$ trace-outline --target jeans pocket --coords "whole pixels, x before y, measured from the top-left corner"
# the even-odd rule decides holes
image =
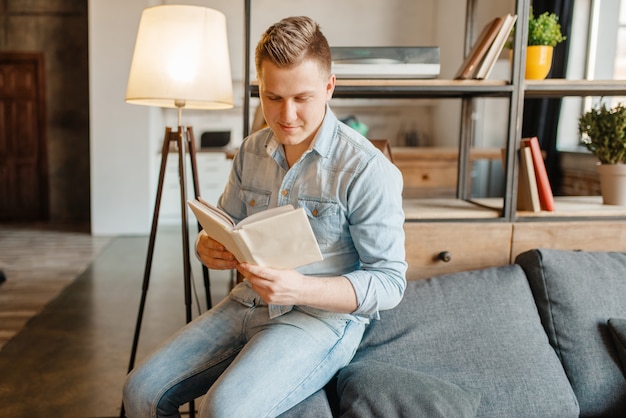
[[[234,287],[231,291],[229,295],[230,298],[245,306],[250,308],[255,306],[257,303],[258,294],[254,290],[250,288],[247,282],[241,282]]]

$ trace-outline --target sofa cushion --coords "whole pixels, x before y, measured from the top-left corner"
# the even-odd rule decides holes
[[[374,361],[361,361],[352,363],[338,373],[337,388],[340,399],[340,416],[344,418],[375,418],[379,417],[392,418],[411,418],[415,417],[444,418],[452,417],[463,418],[475,417],[480,399],[479,392],[464,389],[456,385],[424,374],[386,363]]]
[[[621,362],[623,375],[626,379],[626,319],[610,318],[607,323],[615,344],[615,346]]]
[[[579,402],[582,416],[615,415],[626,410],[626,382],[621,372],[617,353],[606,324],[609,318],[626,318],[626,253],[572,251],[540,249],[522,253],[515,259],[525,271],[551,344],[559,356]]]
[[[518,265],[509,266],[452,274],[429,279],[409,282],[403,300],[395,309],[381,312],[381,320],[370,323],[353,361],[381,361],[422,373],[480,393],[481,399],[476,416],[487,417],[578,417],[578,406],[568,381],[543,329],[524,274]]]

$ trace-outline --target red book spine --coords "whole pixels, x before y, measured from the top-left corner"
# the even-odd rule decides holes
[[[536,178],[538,188],[540,204],[542,210],[550,211],[554,211],[555,207],[553,194],[547,173],[547,172],[540,147],[537,137],[533,137],[524,139],[522,140],[527,142],[530,147]]]

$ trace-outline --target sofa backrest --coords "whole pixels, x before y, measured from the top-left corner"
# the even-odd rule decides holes
[[[545,334],[524,273],[519,265],[510,265],[481,270],[451,274],[429,279],[409,282],[403,301],[395,309],[381,312],[381,319],[370,324],[353,362],[381,362],[422,373],[479,393],[481,397],[477,412],[479,417],[577,417],[579,409],[574,394],[561,365]]]
[[[622,371],[615,344],[609,332],[607,321],[611,318],[626,318],[626,253],[608,252],[590,252],[538,249],[520,254],[515,260],[525,271],[550,343],[559,357],[578,400],[582,416],[624,416],[626,409],[626,377]]]

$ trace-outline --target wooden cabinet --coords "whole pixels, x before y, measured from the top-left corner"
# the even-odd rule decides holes
[[[394,164],[399,168],[402,174],[404,183],[403,194],[404,198],[427,197],[454,197],[456,193],[457,169],[457,150],[453,149],[423,148],[393,148]]]
[[[518,222],[513,225],[513,239],[511,249],[511,256],[512,262],[521,253],[534,248],[548,248],[568,250],[601,251],[615,251],[626,252],[626,220],[608,220],[606,221],[570,221],[548,222]]]
[[[524,222],[506,223],[466,222],[407,222],[405,226],[408,269],[407,280],[418,280],[444,274],[509,264],[514,262],[516,257],[523,252],[536,248],[546,248],[566,250],[599,251],[613,251],[626,252],[626,220],[593,221]]]
[[[510,247],[512,236],[512,225],[508,223],[453,223],[449,222],[435,223],[407,222],[405,226],[407,259],[408,265],[407,280],[423,279],[441,274],[470,270],[493,266],[509,264],[510,258]]]
[[[456,196],[458,173],[458,163],[459,153],[457,148],[427,147],[393,147],[393,162],[400,170],[403,176],[404,186],[403,195],[405,199],[428,197],[445,197],[452,198]],[[502,158],[502,153],[500,149],[471,149],[470,154],[470,165],[479,160],[493,160]]]

